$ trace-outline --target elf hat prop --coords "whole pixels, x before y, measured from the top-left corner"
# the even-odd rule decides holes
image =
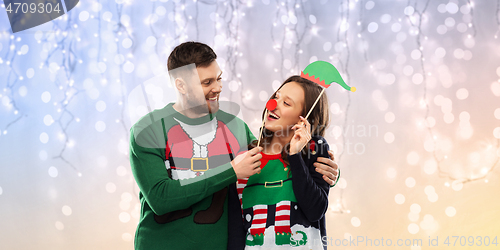
[[[331,64],[327,62],[323,61],[317,61],[308,65],[301,73],[301,77],[316,83],[323,87],[323,88],[320,94],[305,117],[306,120],[316,105],[326,88],[330,87],[331,83],[335,82],[340,85],[345,89],[352,92],[356,91],[356,87],[350,87],[345,83],[337,69]]]
[[[340,85],[345,89],[352,92],[356,91],[356,87],[350,87],[345,83],[337,69],[331,64],[327,62],[323,61],[315,61],[307,66],[301,73],[301,77],[307,79],[320,85],[325,88],[330,87],[331,83],[336,83]]]

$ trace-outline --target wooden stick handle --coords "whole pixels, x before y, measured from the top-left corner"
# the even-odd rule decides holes
[[[327,88],[323,88],[320,94],[317,98],[313,105],[307,114],[305,118],[307,120],[308,117],[312,111],[315,107],[320,98],[326,89]]]
[[[262,134],[263,130],[264,123],[267,118],[268,110],[266,109],[262,123],[259,136],[257,147],[259,147]]]

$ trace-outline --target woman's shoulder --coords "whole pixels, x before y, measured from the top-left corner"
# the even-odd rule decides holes
[[[325,138],[319,135],[312,135],[311,140],[312,141],[313,141],[319,144],[328,144]]]
[[[329,150],[329,146],[328,143],[324,137],[317,135],[313,135],[310,142],[310,148],[314,147],[313,146],[321,148],[326,148],[327,152]]]
[[[317,135],[313,135],[309,143],[308,158],[314,158],[314,159],[318,157],[329,157],[328,153],[329,147],[328,143],[324,137]]]

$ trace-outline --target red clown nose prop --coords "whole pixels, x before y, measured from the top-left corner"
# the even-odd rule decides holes
[[[277,101],[274,99],[272,99],[268,101],[266,105],[266,109],[270,111],[271,111],[275,110],[277,105]]]
[[[266,110],[264,115],[264,119],[263,119],[260,131],[259,139],[258,142],[257,147],[259,147],[260,143],[260,138],[261,138],[264,125],[265,121],[267,118],[268,112],[271,111],[275,110],[277,106],[277,101],[274,99],[270,99],[266,104]]]

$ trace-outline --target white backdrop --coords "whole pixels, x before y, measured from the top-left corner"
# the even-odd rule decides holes
[[[312,61],[321,60],[329,61],[337,67],[348,85],[356,87],[357,92],[349,93],[339,86],[332,86],[327,91],[331,106],[331,125],[326,136],[342,169],[342,177],[338,185],[330,191],[330,208],[327,214],[328,235],[335,249],[385,249],[389,238],[393,245],[403,243],[398,249],[429,249],[429,239],[439,238],[439,246],[443,247],[448,236],[450,248],[454,243],[452,236],[465,236],[455,244],[456,249],[476,249],[479,240],[486,241],[500,235],[499,169],[500,143],[500,92],[499,1],[476,0],[426,1],[311,0],[281,1],[261,0],[257,1],[177,0],[154,1],[122,0],[81,1],[76,8],[58,19],[28,30],[12,34],[4,7],[0,8],[0,221],[0,245],[2,249],[133,249],[133,237],[139,216],[138,189],[132,176],[128,159],[128,131],[133,120],[146,111],[132,101],[134,90],[141,84],[163,84],[167,55],[179,43],[191,40],[207,43],[217,52],[219,65],[224,70],[222,100],[236,102],[241,108],[240,115],[256,133],[260,125],[260,115],[267,99],[288,75],[297,74]],[[341,239],[365,240],[356,245],[344,246]],[[413,246],[412,239],[422,239],[422,246]],[[166,102],[174,100],[174,95],[165,92]]]

